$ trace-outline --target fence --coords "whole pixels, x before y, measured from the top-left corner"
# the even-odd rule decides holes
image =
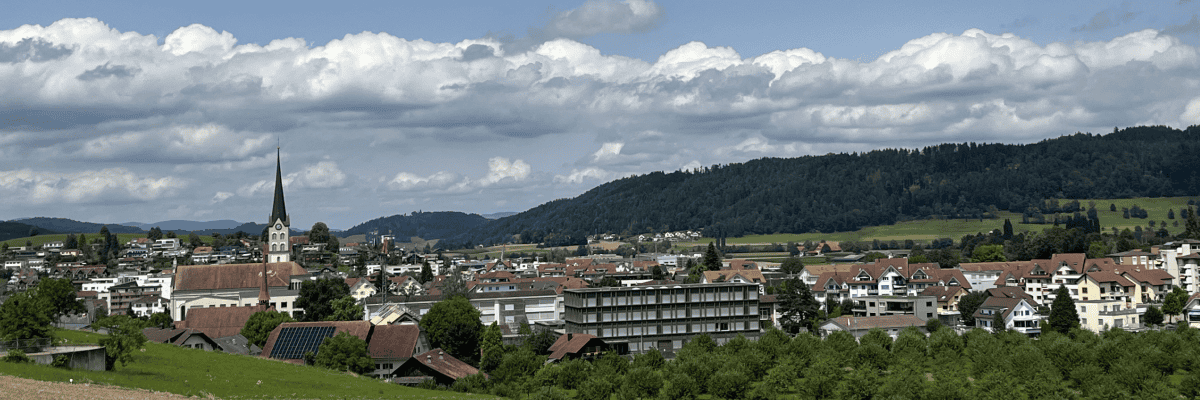
[[[10,350],[15,349],[20,350],[25,353],[35,353],[40,352],[47,348],[52,346],[52,340],[49,338],[34,338],[32,339],[23,339],[0,341],[0,353],[6,353]]]

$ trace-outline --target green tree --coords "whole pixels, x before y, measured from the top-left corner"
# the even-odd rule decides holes
[[[285,322],[293,322],[294,320],[287,313],[275,311],[261,311],[252,314],[240,332],[242,336],[246,337],[249,343],[256,345],[260,347],[264,346],[270,333],[279,325]]]
[[[801,273],[804,267],[804,265],[801,259],[797,257],[791,257],[784,259],[780,266],[780,271],[788,275],[793,275]]]
[[[0,338],[7,340],[21,340],[39,338],[53,338],[53,331],[51,324],[53,320],[49,309],[42,300],[27,291],[14,294],[7,299],[0,308]]]
[[[328,338],[320,345],[313,361],[314,365],[339,371],[348,371],[358,374],[366,374],[374,371],[374,364],[368,353],[366,342],[358,337],[346,332],[341,332],[335,336]]]
[[[1171,316],[1171,322],[1174,322],[1175,318],[1174,317],[1182,313],[1188,298],[1188,293],[1180,287],[1176,286],[1164,298],[1162,309],[1161,311],[1165,314]],[[1189,213],[1189,218],[1191,217],[1193,213]]]
[[[987,292],[979,291],[973,291],[962,297],[959,301],[957,306],[960,312],[962,324],[968,326],[974,326],[975,323],[973,315],[975,312],[988,296]]]
[[[1151,304],[1147,309],[1143,317],[1143,321],[1148,325],[1161,325],[1164,320],[1164,313],[1157,307]]]
[[[490,372],[499,366],[504,357],[505,351],[502,341],[502,333],[497,323],[494,322],[484,329],[481,335],[480,344],[481,354],[480,369],[486,372]]]
[[[171,329],[175,321],[172,318],[168,313],[155,313],[150,316],[149,320],[149,324],[153,327],[164,329]]]
[[[309,241],[314,244],[321,243],[326,244],[326,250],[334,253],[338,252],[340,245],[338,238],[330,233],[328,226],[323,222],[317,222],[312,227],[308,233]]]
[[[721,269],[722,265],[721,257],[716,248],[714,242],[710,242],[703,259],[702,265],[706,271],[717,271]]]
[[[354,321],[363,320],[364,314],[364,310],[352,296],[347,295],[335,300],[332,304],[332,313],[324,319],[327,321]]]
[[[194,248],[203,246],[203,242],[198,234],[191,232],[188,237],[188,243]]]
[[[456,358],[470,364],[476,364],[479,359],[480,333],[483,328],[480,318],[480,313],[469,301],[465,296],[454,296],[434,304],[419,322],[420,327],[426,332],[430,345],[435,348],[441,348]]]
[[[1088,258],[1098,259],[1103,257],[1110,252],[1108,252],[1108,246],[1104,242],[1100,241],[1092,241],[1090,244],[1086,253]]]
[[[422,284],[422,285],[434,279],[434,275],[430,266],[427,260],[423,261],[421,270],[418,276],[418,282]]]
[[[977,246],[972,253],[972,262],[1001,262],[1008,261],[1004,254],[1004,246],[997,244],[995,245],[987,245]]]
[[[332,304],[336,300],[350,295],[349,288],[343,279],[329,278],[324,278],[310,281],[304,281],[301,286],[295,306],[304,310],[303,321],[322,321],[332,315],[334,311]]]
[[[1187,215],[1184,233],[1180,236],[1187,238],[1200,240],[1200,218],[1197,217],[1196,212],[1189,207],[1187,210]]]
[[[821,306],[812,293],[807,284],[796,276],[785,281],[781,287],[782,291],[777,297],[781,315],[780,322],[784,330],[793,334],[798,333],[801,327],[805,327],[814,332],[819,321],[817,320]]]
[[[158,227],[153,227],[148,231],[147,238],[152,241],[161,239],[163,235],[161,229]]]
[[[142,347],[147,340],[142,331],[146,324],[146,322],[123,315],[109,316],[97,322],[92,326],[105,329],[109,332],[107,336],[99,340],[99,344],[105,348],[106,354],[106,369],[112,370],[116,362],[120,362],[123,367],[134,361],[134,350]]]
[[[1079,327],[1080,322],[1077,310],[1068,290],[1065,285],[1061,285],[1056,292],[1056,296],[1052,303],[1050,317],[1049,316],[1050,325],[1053,330],[1063,334],[1069,333],[1071,329]]]
[[[82,302],[76,298],[76,292],[74,286],[69,279],[44,279],[40,280],[34,291],[35,295],[47,310],[52,318],[56,319],[62,316],[74,313],[82,313],[87,311]]]

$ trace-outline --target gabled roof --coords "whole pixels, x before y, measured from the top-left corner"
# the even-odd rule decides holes
[[[1116,283],[1124,287],[1135,286],[1130,280],[1123,277],[1122,276],[1110,271],[1096,271],[1084,273],[1084,276],[1100,283]]]
[[[1054,254],[1051,258],[1051,267],[1055,272],[1064,265],[1072,269],[1076,273],[1081,273],[1085,272],[1084,265],[1086,261],[1086,255],[1081,253],[1069,253],[1065,254]]]
[[[759,270],[757,263],[743,259],[733,259],[728,260],[729,270]]]
[[[376,325],[373,330],[368,348],[368,352],[371,358],[407,358],[412,356],[417,345],[420,334],[420,327],[416,325]]]
[[[203,332],[193,329],[164,329],[149,327],[143,329],[143,335],[145,335],[148,341],[177,345],[182,345],[189,339],[194,336],[199,336],[203,340],[207,342],[215,349],[223,349],[220,345],[210,337]]]
[[[919,295],[922,296],[934,296],[938,302],[945,302],[953,300],[954,297],[960,293],[968,291],[961,286],[931,286],[924,289]]]
[[[992,297],[988,297],[979,307],[973,315],[975,319],[984,319],[992,317],[981,313],[985,309],[994,309],[1002,311],[1002,316],[1007,318],[1018,305],[1023,302],[1036,309],[1037,305],[1036,301],[1030,299],[1022,298]]]
[[[556,360],[560,360],[567,356],[576,355],[590,344],[594,346],[605,346],[604,341],[593,335],[587,334],[566,334],[558,337],[558,339],[552,344],[548,350],[552,353],[547,359]]]
[[[263,274],[263,264],[259,263],[245,264],[201,265],[182,265],[178,267],[174,281],[176,291],[191,290],[208,290],[260,288]],[[292,276],[303,275],[309,275],[306,270],[294,262],[283,262],[281,263],[267,263],[267,284],[271,287],[287,287]]]
[[[288,328],[313,327],[331,327],[335,328],[333,336],[345,332],[355,336],[364,341],[369,343],[372,330],[371,322],[359,320],[361,321],[329,321],[307,322],[286,322],[279,325],[271,332],[264,346],[262,355],[269,358],[282,330]]]
[[[176,323],[177,328],[190,328],[203,332],[210,337],[222,337],[235,335],[240,333],[245,324],[253,314],[260,311],[273,310],[273,308],[255,305],[256,306],[224,307],[196,308],[186,309],[185,319]]]
[[[1118,268],[1116,272],[1133,281],[1139,282],[1144,284],[1156,286],[1171,282],[1175,279],[1167,270],[1147,268],[1142,268],[1139,264],[1125,268]]]
[[[1023,298],[1032,300],[1034,298],[1019,287],[1006,286],[988,289],[987,292],[989,297],[1010,298]]]
[[[453,357],[439,348],[437,348],[413,357],[404,363],[414,362],[419,363],[451,379],[457,380],[467,376],[479,373],[479,370]]]
[[[767,281],[760,271],[756,270],[722,270],[718,271],[703,271],[704,279],[706,283],[727,282],[732,282],[736,278],[740,277],[748,283],[753,283],[766,284]]]

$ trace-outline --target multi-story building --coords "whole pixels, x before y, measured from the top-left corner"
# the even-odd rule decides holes
[[[1159,258],[1163,268],[1175,278],[1178,286],[1190,293],[1200,292],[1200,241],[1189,239],[1180,241],[1165,243],[1159,253]]]
[[[752,339],[760,336],[761,326],[758,285],[743,283],[713,283],[708,284],[654,285],[627,287],[591,288],[564,290],[566,332],[572,334],[590,334],[598,337],[621,352],[641,353],[653,348],[671,354],[693,336],[705,333],[721,344],[740,334]]]
[[[933,296],[865,296],[853,298],[854,302],[853,316],[864,317],[894,315],[913,315],[924,321],[938,317],[938,305],[937,298]]]
[[[539,290],[490,291],[469,291],[466,296],[473,306],[481,312],[480,320],[485,326],[495,322],[501,325],[512,325],[561,320],[562,304],[557,289],[541,289]],[[402,305],[422,317],[435,304],[444,299],[444,295],[400,296],[390,296],[385,299],[377,297],[369,297],[365,299],[367,315],[373,315],[389,305]]]
[[[980,306],[973,316],[977,327],[985,329],[995,329],[994,325],[997,321],[997,316],[1003,320],[1003,329],[1014,330],[1032,336],[1041,334],[1040,325],[1041,317],[1037,312],[1037,303],[1025,297],[1014,298],[1010,297],[988,297]]]
[[[799,277],[809,283],[816,299],[823,303],[829,299],[839,301],[849,298],[884,295],[899,296],[916,296],[927,288],[934,286],[959,286],[971,291],[972,286],[960,270],[940,268],[936,263],[918,263],[910,264],[906,258],[877,259],[873,264],[847,264],[806,267]]]
[[[1142,328],[1140,314],[1135,307],[1131,307],[1122,299],[1103,299],[1076,301],[1075,305],[1080,319],[1081,328],[1097,332],[1112,328],[1129,329]]]

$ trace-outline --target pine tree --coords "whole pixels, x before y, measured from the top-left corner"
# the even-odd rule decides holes
[[[707,250],[704,256],[703,265],[707,271],[716,271],[720,270],[722,265],[720,256],[717,251],[714,243],[710,242]]]
[[[1070,329],[1079,327],[1079,318],[1074,301],[1071,297],[1065,285],[1061,285],[1056,292],[1056,296],[1051,306],[1050,321],[1050,325],[1054,330],[1064,334],[1069,333]]]

